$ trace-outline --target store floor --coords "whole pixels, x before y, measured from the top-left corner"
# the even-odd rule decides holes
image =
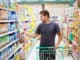
[[[40,46],[39,45],[39,40],[32,49],[32,50],[27,59],[25,60],[32,60],[30,59],[35,60],[40,60],[38,59],[37,58],[38,55],[35,54],[37,54],[36,49],[36,47]],[[56,60],[73,60],[71,56],[65,56],[63,59],[62,56],[56,56]],[[60,54],[60,53],[59,52],[59,54]],[[56,55],[57,55],[57,54],[56,53]]]

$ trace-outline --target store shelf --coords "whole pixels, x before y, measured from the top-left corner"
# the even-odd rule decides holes
[[[11,34],[18,31],[19,30],[15,30],[7,33],[1,34],[0,33],[0,37]]]
[[[19,50],[22,46],[21,44],[17,49],[14,50],[14,52],[12,52],[9,56],[4,59],[7,60]]]
[[[14,11],[16,10],[12,10],[5,8],[1,8],[0,6],[0,9],[8,11]]]
[[[0,23],[4,23],[13,22],[18,22],[15,20],[0,20]]]
[[[19,40],[17,39],[15,40],[9,44],[4,47],[0,49],[0,53],[2,51],[11,45],[17,42]]]

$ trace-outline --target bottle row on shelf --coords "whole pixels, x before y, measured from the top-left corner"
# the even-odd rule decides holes
[[[17,23],[17,14],[16,9],[15,5],[16,7],[15,0],[0,0],[0,60],[15,60],[16,54],[17,53],[18,53],[22,46],[18,43],[19,40],[17,35],[18,35],[17,25],[16,21]]]
[[[6,10],[11,10],[15,11],[16,9],[16,0],[0,0],[0,8],[2,8]]]
[[[15,43],[9,46],[4,50],[1,52],[0,53],[0,60],[13,60],[11,59],[15,60],[13,59],[15,54],[21,47],[22,46],[19,46],[18,42]]]
[[[9,11],[1,9],[0,10],[0,20],[17,20],[17,15],[15,11]]]
[[[17,32],[11,34],[1,37],[0,38],[0,48],[1,48],[12,42],[17,40],[18,39],[17,34]]]
[[[10,23],[1,23],[0,26],[0,34],[2,34],[8,32],[15,30],[16,30],[17,26],[16,23],[12,23],[14,22]]]

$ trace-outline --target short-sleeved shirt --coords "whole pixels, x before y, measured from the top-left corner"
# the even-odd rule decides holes
[[[56,34],[60,32],[60,28],[59,28],[58,24],[57,24],[53,22],[52,22],[48,24],[42,23],[38,26],[36,32],[37,34],[41,34],[41,37],[40,46],[54,46],[55,44],[55,38]]]

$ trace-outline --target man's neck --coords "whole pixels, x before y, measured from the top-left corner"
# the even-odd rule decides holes
[[[47,19],[45,22],[45,24],[49,24],[51,22],[50,19]]]

